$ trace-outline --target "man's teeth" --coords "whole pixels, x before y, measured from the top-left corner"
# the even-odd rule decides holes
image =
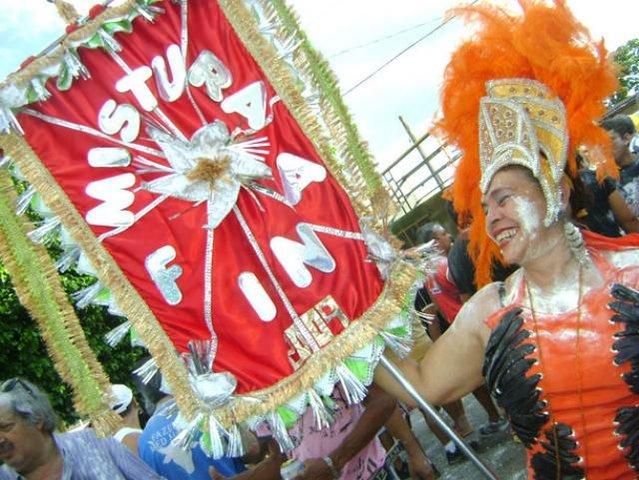
[[[496,240],[499,242],[503,242],[501,241],[507,240],[515,236],[516,232],[516,230],[515,229],[511,229],[502,232],[497,235]]]

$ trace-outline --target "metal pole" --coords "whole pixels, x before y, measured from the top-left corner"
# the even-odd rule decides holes
[[[493,480],[499,480],[499,477],[478,457],[461,437],[449,427],[434,408],[420,395],[409,381],[404,376],[398,368],[390,361],[386,357],[382,356],[380,360],[381,364],[409,394],[413,398],[417,404],[446,434],[452,441],[456,443],[465,455],[470,459],[486,478]]]

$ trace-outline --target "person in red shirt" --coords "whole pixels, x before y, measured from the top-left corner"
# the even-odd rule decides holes
[[[452,324],[463,303],[458,289],[449,277],[447,256],[453,245],[453,238],[439,223],[427,223],[419,228],[416,235],[418,244],[431,245],[432,257],[427,263],[424,286],[432,303],[439,314],[437,322],[431,322],[427,327],[429,334],[434,341]]]

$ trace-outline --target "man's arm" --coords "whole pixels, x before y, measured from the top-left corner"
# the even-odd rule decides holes
[[[372,385],[365,401],[365,409],[352,430],[347,434],[338,447],[328,455],[336,470],[341,471],[347,463],[373,440],[380,429],[390,417],[396,405],[396,400],[376,386]],[[330,480],[334,478],[333,471],[324,459],[318,458],[304,461],[305,469],[302,479],[309,480]]]
[[[457,399],[472,391],[484,382],[481,372],[485,347],[491,330],[484,323],[485,318],[499,306],[499,297],[497,284],[493,284],[484,288],[474,296],[463,306],[451,327],[433,344],[419,363],[409,358],[400,360],[387,351],[386,355],[402,372],[407,379],[428,402],[435,405],[441,405]],[[415,406],[415,402],[394,378],[381,366],[377,366],[375,373],[375,382],[394,396],[410,406]]]
[[[217,480],[281,480],[280,471],[281,466],[286,460],[286,456],[280,451],[276,441],[271,439],[268,445],[269,453],[265,458],[254,467],[246,471],[232,477],[225,477],[216,472],[214,468],[210,467],[209,471],[212,479]]]
[[[635,214],[630,209],[622,195],[618,190],[614,190],[608,197],[608,202],[611,210],[617,223],[621,228],[628,233],[639,233],[639,220]]]
[[[411,478],[418,480],[427,480],[436,477],[431,464],[405,418],[400,408],[396,405],[390,419],[386,422],[386,426],[391,435],[401,442],[408,456],[409,469],[411,473]]]

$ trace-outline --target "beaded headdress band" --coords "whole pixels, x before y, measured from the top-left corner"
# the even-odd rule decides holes
[[[568,139],[566,131],[565,109],[561,101],[551,97],[548,89],[542,83],[529,79],[504,79],[486,82],[487,96],[480,99],[479,120],[480,166],[481,170],[480,190],[485,193],[495,173],[507,165],[519,165],[530,169],[539,182],[546,200],[546,212],[544,223],[547,227],[558,219],[561,208],[561,198],[559,184],[565,168]]]

